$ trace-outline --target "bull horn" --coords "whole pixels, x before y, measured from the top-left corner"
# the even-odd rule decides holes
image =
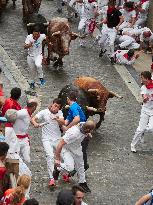
[[[117,94],[112,91],[109,91],[110,95],[114,96],[120,99],[124,98],[123,97]]]
[[[91,93],[95,92],[94,93],[99,91],[97,90],[99,89],[88,89],[88,92],[93,92]]]
[[[78,34],[74,32],[72,32],[71,35],[74,35],[80,38],[81,38],[83,37]]]
[[[28,23],[27,26],[29,27],[30,26],[34,26],[36,24],[34,23]]]
[[[90,111],[97,112],[97,109],[93,107],[86,106],[87,110]]]
[[[54,36],[61,34],[60,33],[60,31],[56,31],[58,32],[55,32],[51,35]]]
[[[48,26],[49,24],[49,22],[47,22],[42,24],[45,26]]]

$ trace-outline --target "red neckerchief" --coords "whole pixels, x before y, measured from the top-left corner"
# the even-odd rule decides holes
[[[94,0],[88,0],[88,3],[92,3],[96,1]]]
[[[136,9],[132,8],[127,11],[130,12]]]
[[[115,9],[115,7],[111,7],[110,9],[108,6],[107,14],[111,14]]]
[[[153,70],[153,62],[151,65],[151,70]]]
[[[30,117],[33,115],[30,113],[28,108],[26,106],[25,108],[27,111]]]
[[[94,32],[96,26],[96,22],[95,21],[91,21],[89,24],[89,32],[92,33]]]
[[[146,84],[146,88],[149,89],[153,89],[153,81],[151,79],[148,84],[147,86]]]
[[[145,3],[146,2],[150,0],[141,0],[141,4]]]
[[[126,52],[123,56],[128,60],[129,60],[129,57],[127,53]]]

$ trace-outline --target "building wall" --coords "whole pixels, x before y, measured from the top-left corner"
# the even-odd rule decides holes
[[[150,5],[148,18],[147,22],[147,26],[153,31],[153,0],[150,0]]]

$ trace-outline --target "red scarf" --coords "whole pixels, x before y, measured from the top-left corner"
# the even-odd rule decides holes
[[[129,60],[129,57],[127,53],[126,52],[123,56],[128,60]]]
[[[147,86],[146,84],[146,88],[149,89],[153,89],[153,81],[151,79],[148,84]]]
[[[111,14],[115,9],[115,7],[111,7],[109,8],[108,6],[107,14]]]
[[[92,3],[96,1],[94,0],[88,0],[88,3]]]
[[[95,21],[91,21],[89,24],[89,32],[92,33],[94,32],[96,26],[96,22]]]
[[[141,4],[145,3],[146,2],[150,0],[141,0]]]

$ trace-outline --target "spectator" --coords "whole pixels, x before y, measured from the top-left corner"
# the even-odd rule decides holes
[[[56,205],[72,205],[74,202],[74,197],[71,190],[64,190],[60,191],[57,197]]]
[[[144,50],[142,51],[147,52],[153,53],[153,34],[149,28],[145,28],[143,32],[141,33],[140,38],[140,50]]]
[[[25,199],[25,194],[29,187],[31,182],[31,177],[30,177],[27,175],[24,175],[20,176],[17,183],[17,187],[10,189],[6,190],[2,199],[2,204],[8,205],[12,204],[10,205],[23,205],[24,201],[25,203],[26,197]]]
[[[5,191],[5,187],[4,180],[6,172],[7,171],[5,166],[5,162],[7,154],[9,147],[9,145],[5,142],[0,142],[0,199],[1,199]]]
[[[29,199],[24,202],[23,205],[39,205],[39,202],[34,198],[30,199]]]
[[[85,193],[86,192],[82,189],[83,188],[77,185],[74,185],[72,188],[72,192],[74,196],[74,205],[88,205],[84,202],[83,201],[84,197]]]

